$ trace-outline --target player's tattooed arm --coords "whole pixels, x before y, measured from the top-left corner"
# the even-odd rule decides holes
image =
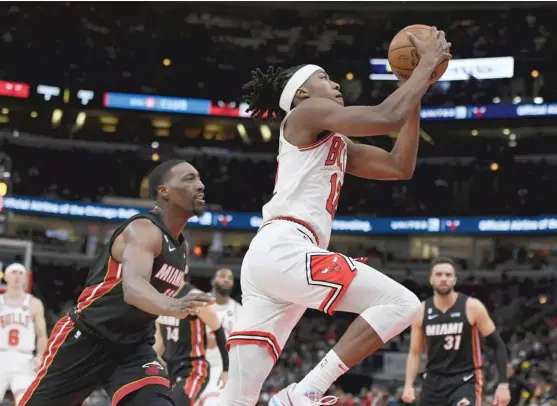
[[[126,229],[114,240],[111,251],[112,257],[118,262],[122,264],[122,284],[125,302],[147,313],[182,318],[189,314],[197,312],[197,308],[213,303],[207,295],[188,295],[179,299],[172,298],[158,292],[150,283],[151,276],[154,259],[159,256],[162,249],[162,231],[147,219],[137,219],[129,224]]]
[[[420,105],[418,104],[402,128],[398,136],[393,149],[389,152],[371,145],[357,144],[344,137],[348,146],[347,150],[348,156],[346,172],[352,175],[367,179],[384,180],[399,180],[410,179],[413,175],[415,168],[419,143],[420,115]]]
[[[44,306],[41,300],[33,296],[31,303],[31,308],[32,316],[35,328],[36,340],[36,352],[35,363],[37,367],[42,361],[43,356],[47,346],[48,337],[45,317],[45,313]]]
[[[415,380],[419,372],[423,347],[424,345],[424,335],[422,329],[424,307],[424,303],[422,303],[421,310],[421,314],[411,326],[411,335],[410,348],[407,359],[405,383],[403,395],[403,401],[407,403],[413,402],[415,398],[414,385]]]

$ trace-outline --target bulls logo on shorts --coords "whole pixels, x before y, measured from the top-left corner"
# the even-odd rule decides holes
[[[164,368],[158,361],[154,361],[143,365],[144,370],[145,368],[145,373],[150,376],[156,375],[160,375],[158,374],[165,369]]]
[[[457,406],[466,406],[470,405],[470,401],[465,397],[463,398],[457,402]]]

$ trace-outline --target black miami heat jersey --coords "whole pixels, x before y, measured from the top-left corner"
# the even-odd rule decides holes
[[[171,380],[175,377],[180,375],[180,372],[191,368],[195,361],[204,361],[206,349],[207,340],[205,323],[197,316],[191,315],[183,319],[177,319],[173,317],[161,316],[158,319],[159,326],[165,347],[163,358],[166,362]],[[176,296],[177,298],[185,296],[196,288],[190,285],[186,285]]]
[[[152,286],[159,292],[168,296],[173,296],[183,283],[187,260],[185,244],[183,236],[176,238],[163,222],[158,212],[149,212],[133,216],[115,230],[108,243],[89,271],[84,289],[78,299],[77,305],[70,311],[70,315],[77,325],[84,324],[84,329],[115,343],[128,344],[143,342],[153,343],[155,327],[154,323],[157,316],[145,312],[125,302],[122,285],[122,265],[111,257],[111,248],[115,239],[126,227],[129,223],[137,219],[148,219],[161,230],[163,236],[161,254],[154,259],[150,281]]]
[[[459,293],[455,304],[444,313],[435,307],[432,297],[425,301],[425,306],[422,327],[425,338],[427,354],[426,372],[444,375],[450,375],[471,372],[481,367],[481,354],[479,334],[476,328],[469,323],[466,314],[466,308],[467,296]]]

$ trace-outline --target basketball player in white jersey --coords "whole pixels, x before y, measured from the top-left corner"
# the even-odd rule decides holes
[[[411,291],[376,270],[344,255],[327,250],[345,173],[368,179],[388,180],[409,179],[413,176],[419,142],[420,100],[428,88],[428,80],[439,63],[449,58],[450,45],[443,34],[433,27],[430,39],[419,40],[411,36],[421,60],[408,81],[378,106],[345,107],[338,84],[332,81],[323,69],[314,65],[306,65],[284,70],[271,68],[265,73],[259,70],[253,71],[253,80],[244,86],[245,98],[254,117],[279,116],[278,106],[287,113],[281,124],[277,175],[273,197],[263,208],[263,223],[252,241],[242,264],[241,281],[243,296],[241,317],[228,341],[230,351],[229,380],[220,397],[221,404],[253,406],[257,403],[262,385],[279,356],[292,330],[308,307],[332,314],[337,310],[360,314],[335,346],[313,370],[299,382],[290,385],[271,398],[269,405],[313,405],[337,401],[323,398],[324,394],[340,376],[409,326],[420,310],[420,301]],[[395,130],[401,130],[391,153],[368,145],[354,143],[348,138],[389,133]]]
[[[17,405],[29,385],[33,382],[37,368],[41,363],[48,339],[47,335],[43,304],[39,299],[25,292],[24,285],[27,279],[25,267],[21,264],[15,263],[8,266],[5,270],[6,292],[0,296],[0,402],[3,398],[6,391],[10,389]]]
[[[212,279],[212,293],[217,302],[213,306],[218,314],[227,337],[234,331],[234,327],[239,316],[241,305],[230,296],[234,286],[234,277],[232,271],[227,268],[223,268],[216,271]],[[218,395],[223,386],[220,378],[223,371],[222,358],[218,349],[213,332],[207,328],[208,341],[207,345],[206,358],[210,366],[210,372],[209,381],[206,390],[200,396],[198,402],[198,406],[218,406]]]

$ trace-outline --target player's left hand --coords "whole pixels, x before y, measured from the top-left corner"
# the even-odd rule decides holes
[[[40,357],[35,357],[32,359],[32,363],[35,371],[36,373],[40,367],[42,363],[42,358]]]
[[[219,389],[223,389],[225,386],[227,382],[228,378],[228,371],[227,373],[226,371],[221,373],[218,383],[218,387]]]
[[[497,386],[497,388],[495,392],[493,404],[496,406],[506,406],[510,403],[511,397],[509,389],[509,384],[507,383],[502,383]]]

